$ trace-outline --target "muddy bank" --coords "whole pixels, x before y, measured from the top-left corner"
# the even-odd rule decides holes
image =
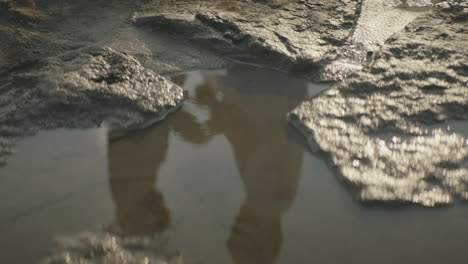
[[[163,118],[166,114],[178,107],[183,99],[182,89],[154,72],[141,66],[139,62],[130,56],[113,50],[109,48],[85,48],[55,56],[42,59],[28,67],[23,68],[0,78],[1,83],[0,90],[2,94],[0,98],[0,133],[3,145],[1,154],[9,154],[8,141],[17,136],[33,133],[40,129],[48,129],[60,127],[72,127],[79,128],[104,126],[129,128],[143,126],[148,122]]]
[[[454,199],[468,199],[468,136],[447,129],[451,120],[466,120],[468,116],[468,49],[466,45],[466,27],[468,20],[465,2],[439,4],[439,9],[418,18],[397,34],[388,39],[370,68],[353,75],[344,82],[303,103],[289,115],[289,119],[304,132],[311,145],[326,153],[330,162],[336,167],[346,182],[352,186],[361,201],[392,201],[416,203],[428,206],[451,203]],[[435,125],[443,128],[434,129]]]
[[[331,1],[297,1],[293,0],[275,1],[235,1],[231,0],[217,1],[202,1],[187,0],[183,1],[150,1],[141,7],[133,17],[136,26],[148,31],[167,32],[174,37],[189,41],[203,49],[209,48],[220,55],[234,60],[294,73],[318,81],[342,81],[349,75],[367,68],[372,62],[375,55],[391,35],[403,29],[406,25],[425,12],[433,8],[436,1],[421,0],[411,1],[389,1],[379,0],[365,1],[353,0]]]
[[[348,45],[348,40],[355,26],[359,16],[361,1],[356,0],[322,1],[237,1],[230,0],[218,1],[200,1],[186,0],[184,1],[151,1],[142,7],[134,17],[135,24],[140,27],[149,30],[165,31],[194,43],[204,48],[208,47],[220,55],[236,60],[292,72],[296,72],[316,79],[320,78],[317,71],[341,55],[341,48]]]
[[[5,162],[6,155],[11,154],[15,138],[34,133],[40,129],[49,129],[61,127],[86,128],[104,125],[112,127],[127,128],[138,127],[162,118],[180,105],[183,99],[182,89],[147,67],[143,66],[135,57],[123,51],[109,47],[109,31],[115,33],[116,29],[109,28],[109,24],[123,25],[131,12],[127,10],[117,20],[113,16],[122,6],[97,15],[102,5],[89,6],[86,12],[71,4],[63,2],[61,6],[52,1],[43,9],[33,9],[28,6],[16,6],[15,2],[2,0],[0,26],[0,34],[2,38],[0,60],[0,164]],[[83,30],[83,21],[101,15],[101,20],[95,21],[98,25],[92,30]]]

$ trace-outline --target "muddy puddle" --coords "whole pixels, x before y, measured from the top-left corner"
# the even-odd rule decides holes
[[[49,252],[57,237],[75,235],[85,231],[108,230],[122,237],[153,236],[165,232],[190,263],[225,264],[348,263],[466,263],[468,256],[466,249],[468,211],[462,204],[433,210],[418,207],[396,208],[360,205],[319,156],[310,153],[301,137],[286,121],[286,114],[306,97],[314,95],[327,87],[273,72],[245,66],[235,66],[221,71],[197,71],[171,76],[172,80],[186,89],[188,99],[182,108],[163,121],[143,130],[135,131],[109,131],[105,129],[48,131],[18,142],[16,153],[0,171],[0,263],[35,263]]]

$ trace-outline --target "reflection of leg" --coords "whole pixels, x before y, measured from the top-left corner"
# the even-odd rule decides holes
[[[284,133],[275,131],[268,132],[266,129],[264,133],[258,133],[264,136],[254,141],[250,141],[249,144],[241,143],[236,143],[241,141],[234,137],[231,137],[232,142],[237,142],[232,144],[237,164],[243,184],[244,183],[248,204],[259,215],[268,216],[278,216],[282,215],[290,208],[294,201],[296,195],[303,155],[302,146],[291,144]]]
[[[270,131],[266,129],[259,130],[257,126],[247,126],[245,122],[242,127],[245,131],[249,131],[248,135],[263,135],[252,141],[241,140],[242,133],[235,133],[228,136],[229,140],[232,144],[241,178],[245,186],[247,200],[241,209],[228,242],[229,249],[236,264],[249,264],[253,263],[266,264],[274,263],[279,254],[281,243],[281,228],[280,221],[281,217],[291,206],[295,198],[302,161],[302,147],[289,143],[284,131]]]
[[[170,221],[170,213],[164,202],[162,194],[156,187],[157,174],[161,164],[164,161],[167,149],[168,132],[169,130],[167,124],[161,123],[161,126],[122,137],[110,144],[109,149],[109,171],[111,192],[116,206],[116,215],[118,227],[124,236],[151,236],[168,228]],[[108,137],[112,138],[112,134]]]
[[[279,254],[282,240],[280,216],[266,217],[257,215],[248,204],[244,204],[241,208],[239,214],[233,227],[229,238],[227,242],[227,245],[235,264],[271,264],[275,262]]]
[[[154,188],[154,181],[140,180],[129,181],[117,180],[110,180],[111,189],[116,205],[116,218],[119,230],[125,236],[150,236],[168,229],[170,222],[170,212],[166,206],[162,195],[160,191]]]

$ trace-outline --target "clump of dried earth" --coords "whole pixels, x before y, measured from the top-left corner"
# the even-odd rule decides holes
[[[93,127],[100,126],[105,120],[107,125],[127,128],[141,126],[151,120],[160,118],[181,104],[183,97],[182,89],[154,72],[144,67],[134,58],[126,54],[114,51],[110,48],[90,47],[71,51],[37,60],[33,63],[22,67],[1,77],[0,91],[2,95],[0,99],[2,110],[0,114],[0,121],[1,141],[4,145],[0,153],[5,154],[9,153],[8,138],[34,132],[40,129],[47,129],[61,127]]]
[[[324,152],[346,182],[353,186],[359,198],[364,201],[392,201],[416,203],[428,206],[451,203],[455,199],[468,199],[468,140],[466,136],[442,129],[432,129],[436,125],[451,120],[465,120],[468,116],[468,53],[466,27],[468,20],[465,3],[446,2],[438,5],[437,9],[417,18],[402,30],[389,38],[370,67],[353,75],[316,97],[309,99],[291,112],[289,118],[306,136],[311,144]]]
[[[184,262],[180,253],[176,251],[172,252],[168,248],[167,239],[161,236],[156,239],[142,238],[120,238],[107,233],[98,232],[96,233],[84,233],[69,237],[64,237],[59,239],[59,245],[52,254],[41,262],[41,264],[57,264],[61,263],[72,264],[104,264],[108,263],[117,264],[138,264],[142,263],[163,264],[183,264]]]

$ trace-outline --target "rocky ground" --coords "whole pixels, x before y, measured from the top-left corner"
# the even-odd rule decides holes
[[[183,36],[184,40],[188,40],[202,47],[209,47],[220,55],[234,60],[256,64],[280,70],[296,72],[302,75],[309,75],[314,78],[318,78],[317,72],[340,54],[336,51],[346,45],[359,17],[360,1],[343,0],[337,1],[283,1],[279,3],[264,0],[267,4],[238,1],[210,1],[173,1],[153,1],[147,4],[134,16],[135,24],[144,29],[164,31]]]
[[[316,81],[338,81],[334,86],[313,98],[308,99],[289,114],[289,119],[307,138],[314,152],[325,157],[361,201],[404,202],[432,206],[468,199],[468,146],[467,135],[450,131],[443,125],[454,121],[466,122],[468,115],[468,71],[467,44],[468,4],[466,0],[429,1],[425,0],[390,1],[376,0],[337,0],[331,1],[303,0],[263,1],[222,0],[72,1],[22,1],[0,0],[0,164],[13,152],[13,142],[22,136],[44,129],[63,127],[84,128],[104,125],[129,128],[139,127],[163,117],[184,102],[182,89],[164,78],[161,74],[204,68],[221,68],[233,60],[287,72]]]

